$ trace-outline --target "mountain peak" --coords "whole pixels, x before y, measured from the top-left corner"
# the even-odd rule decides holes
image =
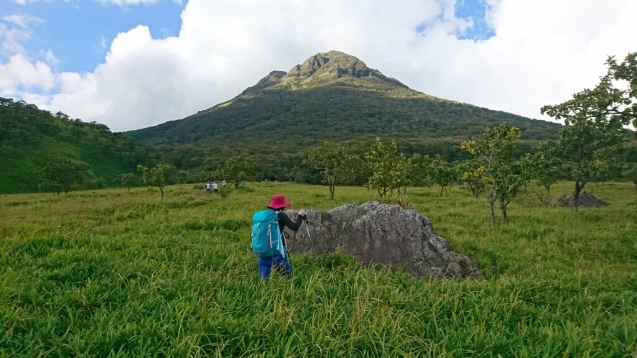
[[[304,77],[309,77],[313,75],[318,71],[328,72],[334,74],[341,72],[341,74],[346,73],[354,75],[371,71],[364,62],[355,57],[339,51],[330,51],[326,53],[319,53],[309,58],[300,65],[294,66],[287,74],[291,76]]]
[[[346,84],[351,86],[371,88],[380,87],[385,88],[389,87],[407,89],[409,88],[397,80],[383,75],[380,71],[370,68],[361,60],[351,55],[338,51],[333,50],[325,53],[318,53],[308,58],[301,64],[297,64],[287,73],[280,71],[273,71],[261,80],[254,86],[241,93],[245,94],[270,88],[286,89],[291,90],[304,89],[339,84]]]

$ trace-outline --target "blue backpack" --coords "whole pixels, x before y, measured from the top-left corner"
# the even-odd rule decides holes
[[[253,216],[252,221],[252,249],[254,254],[259,257],[270,257],[276,254],[279,254],[285,257],[285,251],[278,221],[278,215],[280,211],[268,210],[257,211]]]

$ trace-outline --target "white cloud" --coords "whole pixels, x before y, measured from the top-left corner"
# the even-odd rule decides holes
[[[39,61],[32,63],[26,56],[17,54],[9,58],[9,61],[5,63],[0,63],[0,92],[5,93],[11,93],[11,88],[15,91],[21,87],[32,88],[36,87],[46,89],[52,88],[55,84],[55,76],[49,66],[43,62]]]
[[[74,117],[105,123],[114,130],[125,130],[144,127],[184,117],[233,97],[273,70],[287,70],[316,53],[335,49],[357,56],[369,65],[417,90],[433,95],[537,118],[542,105],[562,102],[581,89],[595,85],[598,77],[604,73],[603,63],[608,55],[617,55],[620,59],[630,51],[637,51],[637,0],[537,0],[532,2],[515,0],[487,0],[490,7],[486,20],[495,27],[496,36],[483,41],[458,40],[453,34],[470,24],[453,16],[454,0],[260,0],[190,0],[182,13],[182,28],[177,36],[153,40],[147,27],[140,26],[121,33],[112,41],[104,61],[91,73],[53,73],[59,92],[37,102],[54,111],[61,110]],[[0,92],[7,93],[21,84],[19,76],[4,72],[0,78]],[[50,86],[41,61],[39,68],[35,62],[28,70],[42,76],[44,87]],[[133,4],[142,0],[112,0],[119,5]],[[11,81],[4,81],[5,73],[10,75]],[[0,64],[8,72],[14,68]],[[425,31],[416,31],[424,25]]]
[[[44,20],[37,17],[32,16],[28,15],[22,15],[14,14],[9,16],[3,17],[3,20],[7,22],[7,23],[11,23],[18,26],[22,28],[28,28],[31,23],[40,23],[44,22]]]
[[[47,64],[54,68],[58,66],[60,63],[60,61],[51,50],[47,50],[46,52],[41,52],[41,57],[44,58]]]
[[[22,5],[26,5],[27,3],[42,2],[52,2],[55,0],[15,0],[15,3]],[[67,2],[70,0],[65,0],[63,1]]]
[[[12,55],[18,53],[24,53],[24,48],[22,44],[30,39],[32,32],[31,25],[43,23],[45,21],[37,17],[26,15],[19,15],[15,14],[13,15],[3,17],[0,22],[0,52],[3,54],[7,54]]]

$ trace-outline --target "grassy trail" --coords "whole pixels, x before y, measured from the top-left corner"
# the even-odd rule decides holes
[[[297,207],[330,209],[344,203],[372,200],[375,194],[362,188],[336,187],[336,200],[330,201],[327,187],[259,182],[241,190],[228,189],[219,196],[209,196],[188,186],[170,186],[162,202],[158,190],[142,188],[73,192],[67,195],[27,194],[0,196],[0,357],[142,357],[227,357],[232,356],[291,357],[314,356],[337,357],[466,357],[636,357],[637,353],[637,198],[630,184],[609,183],[585,188],[612,205],[599,209],[583,209],[577,214],[570,210],[541,207],[531,187],[509,206],[510,225],[491,229],[485,199],[475,199],[457,187],[448,197],[440,197],[436,188],[409,188],[407,196],[415,209],[431,219],[437,233],[448,240],[455,251],[471,257],[487,276],[487,281],[422,281],[404,273],[366,268],[341,253],[324,256],[292,255],[295,275],[291,280],[275,275],[270,283],[259,282],[255,260],[249,249],[250,214],[266,205],[274,193],[282,193]],[[554,192],[567,192],[572,188],[567,183],[555,187]]]

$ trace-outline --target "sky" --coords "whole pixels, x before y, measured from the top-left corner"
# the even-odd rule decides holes
[[[245,0],[0,0],[0,96],[23,100],[53,112],[61,111],[74,118],[106,124],[113,132],[138,129],[185,117],[233,98],[273,70],[287,71],[316,53],[337,50],[357,57],[368,65],[420,92],[439,97],[540,119],[551,119],[540,114],[541,106],[565,102],[575,93],[594,86],[605,72],[604,63],[609,55],[621,59],[637,49],[637,0]]]

